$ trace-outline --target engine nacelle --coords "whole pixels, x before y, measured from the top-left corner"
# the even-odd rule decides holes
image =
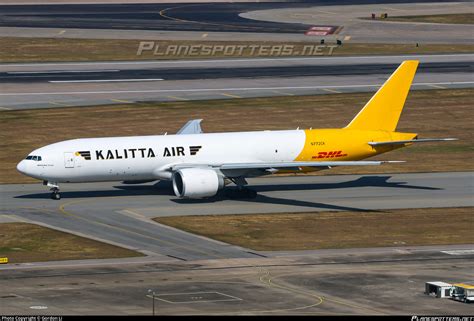
[[[218,191],[224,187],[224,178],[215,171],[210,169],[194,168],[185,168],[174,172],[172,178],[173,188],[176,196],[182,198],[202,198],[211,197],[217,194]]]

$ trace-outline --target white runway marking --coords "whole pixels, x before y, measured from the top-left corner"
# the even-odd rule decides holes
[[[240,62],[252,62],[275,61],[288,61],[323,60],[331,60],[366,59],[371,60],[395,58],[414,59],[441,57],[473,57],[474,54],[442,54],[438,55],[404,55],[382,56],[362,56],[352,57],[336,56],[300,57],[290,57],[268,58],[251,58],[235,59],[201,60],[194,60],[148,61],[128,61],[106,62],[90,62],[68,63],[34,63],[12,64],[0,64],[0,66],[14,67],[33,66],[83,66],[92,65],[90,66],[99,65],[129,65],[152,64],[179,64],[202,63],[206,63],[213,64],[217,63]]]
[[[339,89],[348,88],[356,88],[379,87],[383,84],[364,84],[362,85],[342,85],[320,86],[301,86],[279,87],[249,87],[221,88],[206,88],[184,89],[172,89],[150,90],[146,90],[100,91],[77,91],[55,92],[13,93],[0,93],[0,96],[13,96],[20,95],[24,96],[41,95],[57,95],[74,94],[78,95],[87,94],[109,94],[132,93],[155,93],[186,92],[201,92],[224,91],[248,91],[269,90],[308,89],[320,89],[341,88]],[[414,83],[411,85],[457,85],[474,84],[474,81],[468,81],[464,82],[448,82],[426,83]]]
[[[474,249],[468,249],[466,250],[459,250],[441,251],[441,252],[446,254],[453,255],[459,255],[474,254]]]
[[[94,83],[113,82],[139,82],[156,81],[160,81],[165,80],[160,78],[161,79],[112,79],[106,80],[108,79],[102,80],[74,80],[54,81],[47,81],[50,83]]]
[[[69,73],[93,73],[112,72],[119,72],[120,70],[115,69],[113,70],[69,70],[49,71],[25,71],[7,72],[7,74],[50,74]]]
[[[241,301],[244,299],[234,296],[215,291],[211,292],[202,292],[180,293],[171,293],[161,294],[152,296],[147,294],[147,297],[152,298],[166,302],[172,304],[200,303],[207,302],[235,301]],[[216,298],[212,299],[213,294],[217,294],[216,295],[223,298]],[[172,297],[168,300],[163,297]],[[212,295],[210,298],[205,297],[208,295]],[[179,300],[180,297],[185,300]]]

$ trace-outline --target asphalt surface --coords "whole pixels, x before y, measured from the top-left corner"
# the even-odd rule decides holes
[[[392,1],[392,3],[360,4],[354,3],[341,5],[325,6],[316,5],[308,8],[279,8],[244,12],[239,16],[260,21],[287,23],[304,23],[308,24],[315,23],[322,25],[332,25],[336,24],[343,27],[337,35],[340,39],[353,42],[374,43],[442,43],[473,44],[472,24],[421,23],[417,21],[407,22],[384,21],[371,19],[371,14],[375,14],[378,18],[382,14],[387,13],[389,18],[396,16],[405,16],[453,14],[472,12],[472,2],[439,2],[423,3],[418,1],[407,3],[403,3]]]
[[[473,172],[445,173],[368,175],[360,176],[351,175],[288,177],[274,177],[249,180],[250,186],[258,192],[258,197],[253,199],[230,199],[222,193],[210,200],[182,200],[175,197],[168,182],[139,185],[123,185],[119,183],[65,184],[61,186],[62,200],[58,202],[49,199],[49,190],[40,184],[18,185],[1,185],[1,213],[9,219],[39,223],[136,250],[163,259],[176,258],[184,260],[260,257],[261,253],[214,241],[160,225],[150,221],[153,217],[178,215],[231,214],[319,211],[336,210],[346,210],[357,211],[405,208],[473,206]]]
[[[55,82],[63,82],[67,81],[76,82],[91,82],[105,80],[140,80],[144,81],[157,79],[168,80],[195,80],[210,79],[255,78],[277,77],[281,78],[292,77],[325,76],[344,76],[381,74],[393,72],[399,65],[395,64],[368,64],[354,65],[310,65],[263,67],[217,68],[213,67],[203,68],[188,68],[130,69],[124,70],[110,69],[94,71],[79,71],[19,72],[12,72],[0,73],[0,83],[6,83]],[[424,73],[466,73],[470,74],[473,72],[474,62],[470,61],[456,61],[458,62],[434,63],[425,63],[421,65],[417,72]]]
[[[32,5],[2,6],[0,13],[0,35],[18,37],[46,37],[124,39],[142,39],[205,40],[288,41],[318,41],[322,37],[328,40],[340,39],[345,41],[371,43],[416,43],[461,44],[472,43],[472,34],[469,25],[404,23],[364,20],[359,18],[369,18],[371,13],[387,13],[391,16],[410,15],[424,15],[446,13],[462,13],[471,11],[469,2],[455,2],[449,1],[433,4],[429,1],[406,2],[380,1],[306,1],[302,2],[281,3],[183,4],[124,4]],[[330,35],[320,36],[305,36],[305,31],[311,26],[330,27]]]
[[[253,97],[323,94],[343,92],[373,92],[383,83],[403,60],[416,59],[421,61],[412,89],[473,88],[472,70],[474,54],[461,54],[457,55],[416,55],[349,57],[313,57],[220,59],[200,60],[113,62],[17,64],[0,64],[0,81],[2,88],[0,95],[0,109],[19,109],[129,103],[140,101],[168,101],[221,99]]]
[[[356,314],[383,315],[417,314],[428,315],[468,315],[473,311],[470,305],[446,299],[438,299],[424,294],[425,282],[437,280],[454,283],[472,281],[474,250],[472,245],[347,250],[331,253],[324,251],[290,257],[195,261],[104,262],[86,265],[73,260],[62,265],[51,263],[47,265],[25,264],[14,266],[0,266],[0,276],[2,315],[61,315],[65,314],[88,315],[152,315],[154,308],[155,314],[194,315],[232,314],[281,315],[295,314],[308,315]]]
[[[40,268],[33,266],[6,270],[1,267],[0,284],[4,290],[1,297],[3,314],[79,314],[109,314],[120,315],[141,314],[152,315],[154,301],[156,314],[313,314],[393,314],[468,315],[473,307],[447,299],[438,299],[423,294],[425,281],[441,280],[452,282],[472,280],[473,255],[450,255],[439,251],[447,248],[435,248],[389,249],[383,254],[376,255],[364,253],[350,254],[341,254],[338,263],[323,254],[318,257],[302,259],[252,259],[228,261],[172,262],[152,262],[141,264],[87,267],[74,266],[68,267]],[[458,246],[458,253],[467,247]]]
[[[116,29],[168,30],[193,31],[227,31],[250,32],[274,32],[303,33],[308,27],[300,24],[285,24],[250,20],[239,17],[239,13],[251,10],[288,7],[289,4],[281,3],[258,3],[202,4],[97,4],[51,5],[31,6],[27,5],[13,6],[2,6],[2,12],[0,16],[0,25],[12,27],[42,27]],[[290,4],[298,6],[309,4]]]
[[[44,187],[39,184],[19,185],[1,185],[0,222],[29,222],[144,252],[147,257],[102,260],[64,261],[0,265],[1,314],[41,315],[78,314],[152,315],[154,302],[155,314],[279,314],[371,314],[424,314],[437,315],[470,314],[471,306],[447,299],[438,299],[424,294],[425,281],[472,282],[474,248],[472,244],[302,251],[258,252],[201,237],[154,223],[149,218],[164,215],[182,215],[333,210],[356,210],[413,207],[473,206],[473,172],[381,175],[354,175],[290,177],[274,177],[249,180],[252,187],[259,192],[259,197],[251,200],[230,200],[221,195],[209,201],[179,201],[172,195],[168,184],[125,186],[117,183],[69,184],[63,186],[63,199],[58,202],[50,200]]]
[[[390,1],[338,1],[316,1],[292,1],[288,3],[240,3],[156,4],[78,4],[64,5],[6,5],[2,6],[0,17],[0,26],[45,28],[43,27],[94,29],[131,29],[154,30],[203,31],[259,32],[270,33],[303,33],[308,29],[308,25],[297,23],[285,23],[261,21],[242,18],[239,14],[243,12],[291,7],[304,8],[315,6],[340,4],[389,3]]]

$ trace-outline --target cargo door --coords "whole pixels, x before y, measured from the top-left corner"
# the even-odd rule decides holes
[[[75,160],[74,153],[70,152],[65,152],[64,155],[65,168],[74,168],[75,164]]]

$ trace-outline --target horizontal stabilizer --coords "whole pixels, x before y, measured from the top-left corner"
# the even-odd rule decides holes
[[[177,135],[190,134],[199,134],[203,132],[200,124],[202,120],[203,119],[195,119],[187,122],[177,133]]]
[[[423,139],[403,140],[394,141],[374,142],[368,142],[369,145],[372,146],[395,145],[402,145],[412,143],[429,142],[448,141],[454,141],[459,140],[456,138],[441,138],[437,139]]]

